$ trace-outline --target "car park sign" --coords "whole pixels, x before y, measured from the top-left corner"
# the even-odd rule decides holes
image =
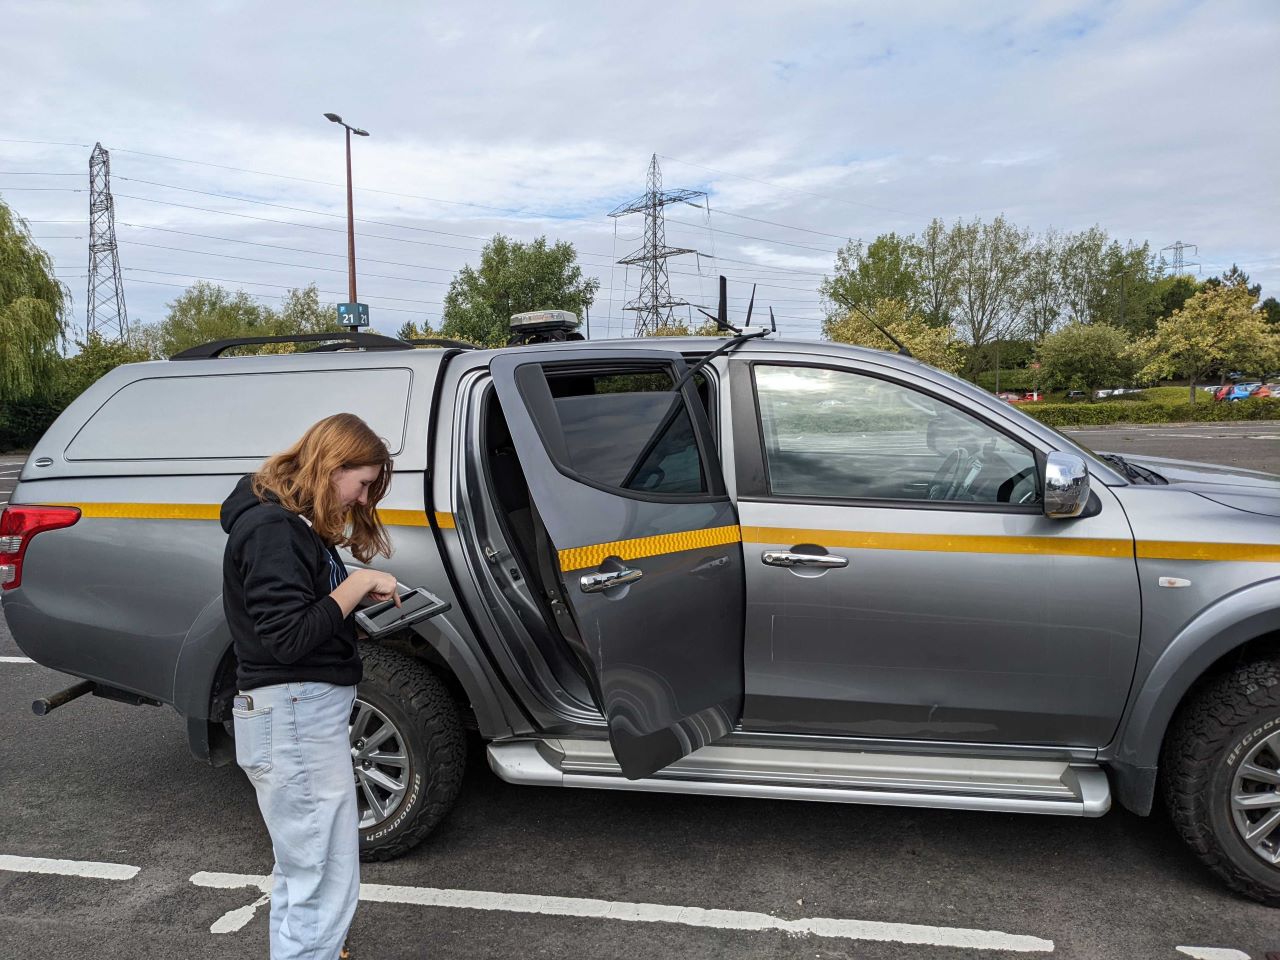
[[[350,327],[368,327],[370,322],[368,305],[364,303],[341,303],[337,305],[339,324]]]

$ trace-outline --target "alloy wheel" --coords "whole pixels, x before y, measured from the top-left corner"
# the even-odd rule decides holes
[[[1276,731],[1258,742],[1246,755],[1237,768],[1233,780],[1231,795],[1231,812],[1238,833],[1252,852],[1272,866],[1280,866],[1280,731]]]
[[[349,729],[351,752],[361,830],[366,829],[393,816],[404,800],[411,778],[411,766],[403,736],[387,715],[369,703],[357,698],[353,705]]]

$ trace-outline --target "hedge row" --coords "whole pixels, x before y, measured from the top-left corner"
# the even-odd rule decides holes
[[[0,408],[0,452],[31,448],[58,416],[66,405],[64,401],[46,400],[27,400],[20,404],[13,404]]]
[[[1215,402],[1207,398],[1194,404],[1188,402],[1179,404],[1144,404],[1120,402],[1032,403],[1018,405],[1022,411],[1053,427],[1112,424],[1116,423],[1145,423],[1280,420],[1280,398],[1255,398],[1232,402]]]

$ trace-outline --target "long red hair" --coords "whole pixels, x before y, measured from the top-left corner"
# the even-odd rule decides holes
[[[330,545],[347,547],[360,562],[368,563],[376,554],[391,556],[389,536],[377,513],[377,505],[389,489],[393,464],[386,443],[357,415],[342,412],[314,423],[289,449],[268,458],[253,477],[252,490],[260,500],[272,495],[287,509],[306,517],[323,540]],[[381,471],[368,489],[367,502],[343,509],[331,478],[335,469],[379,466]]]

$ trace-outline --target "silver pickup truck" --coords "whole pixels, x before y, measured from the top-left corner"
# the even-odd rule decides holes
[[[45,710],[83,691],[128,702],[172,705],[185,721],[196,758],[222,764],[234,754],[227,729],[235,669],[219,593],[224,537],[217,510],[235,482],[325,414],[351,410],[385,436],[395,460],[394,482],[381,510],[396,551],[381,567],[453,604],[449,612],[364,649],[366,672],[350,725],[365,856],[386,859],[419,842],[449,809],[462,777],[468,729],[477,731],[495,773],[513,783],[1090,816],[1104,815],[1112,801],[1145,815],[1159,793],[1190,847],[1236,892],[1280,904],[1280,476],[1093,453],[965,382],[906,357],[833,344],[760,338],[732,342],[708,338],[546,344],[499,350],[421,349],[382,337],[342,351],[222,357],[220,347],[115,369],[72,404],[33,450],[0,523],[0,598],[14,638],[32,659],[86,681],[42,703]]]

